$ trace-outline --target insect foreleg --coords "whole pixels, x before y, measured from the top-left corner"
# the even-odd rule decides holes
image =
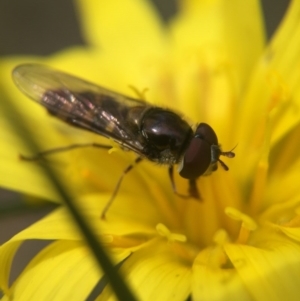
[[[73,144],[68,146],[55,148],[39,152],[32,156],[25,156],[21,154],[20,155],[20,159],[28,161],[35,161],[49,155],[61,152],[67,151],[78,148],[89,147],[96,147],[105,149],[109,149],[113,147],[112,146],[95,143],[86,143],[84,144]]]
[[[183,198],[188,198],[191,196],[189,195],[185,195],[178,193],[176,187],[174,179],[174,169],[173,165],[170,165],[168,170],[169,174],[170,182],[171,180],[172,189],[174,193],[175,194]]]
[[[113,202],[117,194],[124,177],[136,164],[142,161],[142,159],[141,157],[137,157],[134,162],[127,166],[125,170],[124,170],[117,183],[112,194],[112,195],[109,200],[106,204],[103,210],[102,209],[101,219],[105,219],[105,215],[109,208]]]
[[[200,194],[199,192],[196,184],[196,180],[192,179],[193,180],[189,180],[189,194],[187,195],[179,193],[177,191],[174,179],[174,175],[173,174],[174,168],[172,164],[169,168],[169,176],[174,194],[175,194],[183,198],[188,198],[192,197],[196,199],[202,199],[200,198]]]
[[[195,179],[190,179],[189,182],[189,195],[194,198],[198,200],[201,200],[201,196],[198,189],[197,184]]]

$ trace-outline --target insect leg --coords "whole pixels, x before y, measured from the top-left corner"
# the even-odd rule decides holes
[[[25,156],[21,154],[20,155],[20,159],[28,161],[35,161],[44,157],[45,156],[50,155],[56,153],[62,152],[78,148],[85,147],[96,147],[105,149],[109,149],[113,147],[112,146],[95,143],[86,143],[84,144],[73,144],[68,146],[55,148],[39,152],[33,156]]]
[[[149,89],[148,88],[144,88],[142,91],[138,90],[135,86],[129,85],[129,88],[133,90],[133,91],[137,96],[140,99],[138,100],[146,101],[146,96],[145,98],[146,91],[147,93]]]
[[[178,193],[176,187],[174,179],[174,169],[173,165],[170,165],[168,170],[169,174],[170,182],[171,180],[172,189],[174,193],[175,194],[183,198],[187,198],[191,197],[189,195],[185,195]]]
[[[137,157],[134,162],[127,166],[125,170],[124,170],[117,183],[112,194],[112,195],[102,211],[101,215],[101,219],[105,219],[105,215],[109,208],[113,202],[116,196],[122,182],[125,175],[138,163],[142,161],[142,159],[141,157]]]
[[[201,200],[201,196],[197,187],[197,184],[195,179],[190,179],[189,182],[189,195],[194,198],[198,200]]]
[[[183,198],[188,198],[192,197],[196,199],[201,199],[200,196],[200,194],[197,187],[195,179],[190,179],[189,182],[189,194],[187,195],[179,193],[177,191],[174,179],[174,177],[173,173],[174,169],[173,165],[169,167],[169,176],[171,183],[173,191],[175,194]]]

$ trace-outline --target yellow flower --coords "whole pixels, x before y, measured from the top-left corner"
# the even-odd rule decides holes
[[[25,124],[34,134],[41,147],[45,149],[76,143],[106,141],[100,137],[74,129],[47,115],[45,110],[21,95],[10,79],[11,70],[19,63],[33,60],[45,63],[127,95],[136,96],[127,86],[133,86],[140,90],[149,89],[145,96],[148,102],[172,108],[183,113],[194,122],[207,122],[214,128],[224,149],[230,149],[237,144],[236,157],[228,162],[229,172],[220,169],[210,176],[199,178],[198,185],[204,201],[184,200],[174,195],[165,169],[144,161],[127,175],[114,203],[108,213],[106,221],[100,220],[100,214],[124,168],[134,160],[134,155],[120,151],[111,153],[97,149],[79,149],[51,157],[50,162],[80,203],[82,211],[91,223],[97,235],[110,251],[115,263],[121,263],[120,271],[140,300],[186,300],[190,295],[192,300],[298,300],[300,280],[300,196],[299,183],[300,157],[297,145],[300,134],[300,55],[300,2],[293,0],[281,26],[269,45],[265,45],[260,6],[254,1],[182,1],[181,11],[167,27],[162,24],[147,1],[123,0],[104,1],[94,0],[77,0],[85,36],[91,46],[69,49],[50,58],[15,58],[2,60],[0,73],[3,97],[15,104],[29,122]],[[84,300],[102,276],[82,238],[70,220],[65,209],[61,208],[18,234],[0,247],[0,285],[7,301],[11,295],[16,300]],[[14,134],[8,118],[1,117],[0,182],[2,186],[51,201],[60,202],[60,197],[38,164],[18,161],[18,154],[29,152],[21,138]],[[23,241],[32,239],[55,240],[32,260],[13,284],[9,287],[8,278],[13,258]],[[108,285],[96,300],[110,300],[114,296]],[[178,191],[185,192],[187,182],[176,176]]]

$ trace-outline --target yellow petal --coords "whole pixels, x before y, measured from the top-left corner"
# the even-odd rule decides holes
[[[21,244],[21,242],[12,242],[14,243],[10,243],[3,247],[2,245],[0,248],[0,262],[1,266],[0,275],[0,285],[1,291],[2,289],[4,293],[8,294],[9,289],[8,286],[9,277],[11,269],[11,267],[14,256]]]
[[[102,275],[88,249],[74,242],[61,241],[53,243],[42,251],[34,258],[20,275],[11,288],[11,292],[16,300],[68,300],[84,300],[89,294]]]
[[[109,238],[109,242],[112,246],[121,247],[134,248],[136,245],[144,243],[146,239],[156,234],[155,226],[158,220],[151,220],[151,216],[147,216],[151,209],[147,207],[147,202],[140,204],[141,206],[139,210],[139,204],[134,206],[143,222],[128,215],[128,207],[131,203],[127,196],[122,199],[120,195],[120,202],[123,206],[117,207],[108,212],[107,216],[107,220],[103,221],[100,218],[101,212],[105,202],[101,203],[99,195],[94,195],[80,200],[81,202],[80,209],[82,213],[89,221],[94,230],[96,235],[105,241]],[[83,241],[81,234],[71,220],[67,211],[63,208],[57,210],[20,232],[0,247],[0,262],[3,264],[4,268],[0,270],[0,283],[5,286],[9,272],[11,263],[17,249],[22,241],[33,239],[75,241]],[[109,195],[102,197],[106,200]]]
[[[148,301],[146,300],[153,301],[153,300],[162,301],[170,300],[179,301],[186,300],[190,293],[191,271],[189,266],[178,260],[170,248],[171,246],[160,242],[162,241],[155,241],[146,247],[135,252],[125,261],[120,270],[122,274],[130,286],[137,296],[139,300]],[[109,289],[105,289],[102,295],[96,300],[116,300]]]
[[[137,97],[137,96],[129,87],[129,85],[136,85],[136,82],[131,79],[130,80],[131,72],[129,74],[128,71],[136,67],[136,61],[129,60],[125,60],[123,54],[119,57],[113,52],[108,52],[100,51],[96,48],[78,47],[73,47],[62,51],[42,62],[53,67],[93,83],[130,96]],[[129,70],[128,66],[122,67],[125,63],[131,64]],[[141,89],[146,87],[141,86]]]
[[[250,82],[249,88],[246,93],[243,101],[243,105],[239,107],[239,111],[237,117],[238,131],[239,149],[248,154],[256,150],[261,145],[264,135],[267,126],[272,126],[272,131],[271,144],[276,143],[294,127],[299,123],[300,117],[298,108],[300,99],[300,91],[299,87],[300,75],[299,68],[294,66],[299,66],[300,62],[299,54],[300,50],[300,21],[299,17],[300,9],[300,5],[299,1],[292,1],[283,22],[265,52],[256,69]],[[253,124],[253,115],[257,119]]]
[[[300,265],[299,261],[300,251],[300,247],[292,242],[283,239],[280,241],[264,241],[268,245],[268,249],[261,249],[250,246],[242,245],[226,245],[225,250],[236,270],[250,294],[254,299],[259,301],[270,300],[278,301],[283,300],[298,300],[299,296],[299,287],[300,283],[299,274]]]
[[[280,212],[285,212],[291,208],[295,208],[299,202],[299,185],[298,181],[299,177],[299,168],[297,165],[293,168],[291,168],[283,173],[280,173],[272,177],[269,182],[264,193],[263,206],[267,212],[273,212],[273,214],[277,211],[280,215]],[[267,216],[264,212],[262,217],[267,218]],[[280,187],[284,187],[284,189],[280,189]]]
[[[300,229],[298,226],[297,228],[291,227],[286,227],[278,226],[279,229],[289,237],[292,239],[296,240],[296,241],[300,242]]]
[[[219,57],[224,57],[229,71],[232,69],[238,71],[234,75],[234,80],[238,82],[239,88],[244,86],[244,82],[248,77],[253,67],[254,63],[262,52],[264,45],[265,37],[262,13],[259,1],[234,1],[219,0],[215,1],[182,1],[183,10],[179,16],[175,21],[173,29],[173,33],[178,47],[186,50],[188,55],[191,49],[203,51],[214,51],[219,52]]]
[[[152,229],[152,223],[158,221],[150,218],[145,212],[149,213],[151,209],[147,206],[147,202],[135,205],[135,207],[139,213],[142,221],[131,217],[127,212],[129,206],[133,206],[129,198],[120,194],[120,205],[115,208],[111,208],[107,215],[107,219],[103,221],[100,218],[101,212],[106,202],[101,202],[101,198],[106,200],[108,195],[103,196],[93,195],[80,199],[78,205],[83,215],[88,219],[96,234],[100,237],[107,234],[120,236],[123,235],[131,235],[138,233],[149,235],[156,233],[155,224]],[[65,208],[60,208],[17,234],[5,244],[0,247],[3,248],[7,244],[24,240],[33,239],[41,239],[50,240],[54,239],[61,240],[83,240],[82,236],[74,224]]]
[[[157,76],[160,72],[161,67],[157,65],[159,60],[161,63],[165,53],[165,39],[162,25],[158,15],[148,1],[124,0],[103,1],[94,0],[84,1],[78,0],[78,10],[82,18],[84,31],[89,43],[93,46],[99,47],[98,53],[105,56],[106,64],[110,66],[111,71],[108,73],[108,77],[112,79],[112,82],[118,80],[122,83],[123,87],[133,86],[142,91],[146,88],[151,87],[149,99],[155,99],[151,95],[156,92],[155,85],[159,86]],[[121,91],[116,85],[112,85],[113,90]],[[99,71],[101,73],[101,65],[98,65]],[[126,95],[129,92],[127,88]],[[112,78],[109,74],[113,74]]]
[[[81,236],[75,227],[70,221],[66,211],[60,209],[49,215],[40,221],[32,225],[24,230],[20,232],[7,242],[0,247],[0,261],[2,268],[0,271],[0,283],[1,287],[7,290],[8,277],[10,272],[11,266],[12,261],[22,241],[32,239],[43,239],[47,240],[56,239],[82,240]]]
[[[214,266],[212,263],[218,254],[218,250],[213,248],[202,251],[197,257],[194,262],[193,267],[192,292],[193,299],[198,300],[212,301],[223,300],[253,300],[236,271],[232,269],[223,269],[218,266]]]
[[[95,196],[80,200],[85,205],[81,207],[82,214],[87,217],[97,236],[105,243],[114,248],[119,248],[117,254],[114,250],[114,259],[118,262],[128,256],[132,251],[140,248],[140,245],[144,244],[146,240],[156,234],[155,228],[146,223],[142,223],[137,220],[133,219],[126,215],[127,210],[122,209],[123,215],[116,217],[114,210],[110,211],[105,222],[100,219],[101,209],[104,205],[99,202],[99,197]],[[0,271],[0,286],[6,291],[8,290],[7,285],[12,261],[22,241],[34,239],[53,240],[61,240],[66,243],[69,241],[75,241],[79,242],[83,241],[81,234],[70,219],[68,212],[64,209],[58,209],[24,230],[20,232],[0,247],[0,261],[2,268]],[[149,212],[149,210],[145,209],[137,212]],[[125,198],[124,201],[125,202],[129,198]],[[121,213],[116,210],[117,214]],[[147,222],[146,218],[143,222]]]
[[[116,60],[120,56],[127,62],[128,66],[137,64],[132,60],[139,60],[139,56],[146,56],[150,53],[157,53],[162,44],[162,25],[157,13],[148,1],[122,0],[105,1],[91,0],[86,1],[78,0],[78,11],[81,15],[83,28],[85,36],[90,44],[100,47],[105,52],[113,52]]]
[[[20,154],[26,154],[24,143],[18,138],[16,134],[12,135],[13,131],[10,125],[7,124],[4,119],[0,117],[0,124],[1,130],[0,135],[1,143],[4,143],[0,149],[0,161],[1,159],[0,170],[1,176],[0,178],[1,186],[20,192],[31,195],[39,196],[40,198],[53,201],[60,201],[60,198],[52,184],[44,174],[42,168],[31,162],[27,162],[23,161],[19,158]]]
[[[277,142],[274,146],[270,155],[270,161],[272,164],[272,172],[275,177],[279,175],[285,177],[286,179],[287,173],[294,173],[294,169],[298,170],[299,160],[300,160],[299,155],[298,149],[295,143],[300,136],[300,125],[298,125],[288,133]]]

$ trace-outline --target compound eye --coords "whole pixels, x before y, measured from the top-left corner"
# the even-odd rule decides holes
[[[218,140],[216,135],[214,131],[208,124],[204,123],[200,123],[196,129],[194,137],[191,141],[187,149],[179,166],[179,173],[183,178],[192,179],[197,178],[202,175],[208,170],[210,166],[215,169],[218,167],[215,165],[220,155],[220,151],[218,145]]]
[[[191,141],[179,167],[179,173],[181,177],[188,179],[195,179],[205,173],[209,166],[211,162],[211,146],[204,140],[195,136]]]
[[[205,123],[200,123],[197,128],[195,132],[195,137],[198,137],[204,140],[210,145],[218,145],[218,139],[216,134],[212,127]]]

